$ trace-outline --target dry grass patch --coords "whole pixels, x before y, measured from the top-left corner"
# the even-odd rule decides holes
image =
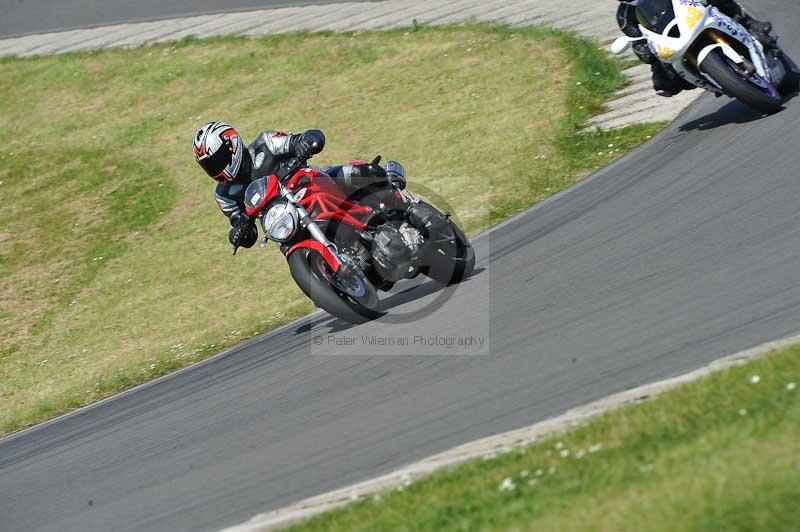
[[[410,186],[426,185],[448,201],[470,230],[477,230],[573,182],[580,175],[618,156],[619,152],[597,153],[609,140],[603,135],[573,135],[582,121],[602,104],[603,96],[623,82],[616,65],[585,41],[552,31],[469,27],[352,34],[286,35],[253,40],[228,38],[128,50],[115,50],[0,62],[0,120],[10,126],[0,130],[0,228],[0,286],[6,294],[0,307],[0,433],[11,431],[160,375],[312,310],[292,281],[277,249],[248,251],[232,258],[227,243],[227,223],[213,204],[213,184],[194,164],[189,146],[195,129],[212,118],[230,121],[250,140],[263,128],[320,128],[328,134],[328,149],[313,162],[322,165],[380,153],[404,162],[411,174]],[[618,142],[621,149],[642,141],[642,129],[634,129]]]

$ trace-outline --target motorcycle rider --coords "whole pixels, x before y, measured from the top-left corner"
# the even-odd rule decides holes
[[[677,74],[671,66],[663,64],[650,49],[646,41],[635,41],[632,46],[634,53],[643,62],[651,65],[654,89],[660,96],[671,97],[685,90],[695,89],[694,85],[687,82]],[[772,23],[757,20],[745,12],[741,5],[734,0],[699,0],[703,3],[716,7],[723,13],[745,26],[765,47],[770,48],[776,46],[776,39],[769,35],[772,30]],[[639,2],[644,2],[648,0],[619,0],[620,4],[617,13],[617,21],[622,32],[629,37],[643,37],[637,23],[636,7]]]
[[[241,136],[235,128],[225,122],[215,121],[206,124],[196,133],[193,144],[195,160],[217,184],[216,191],[217,205],[230,222],[229,240],[234,247],[251,248],[258,240],[258,233],[254,221],[246,213],[244,201],[246,188],[254,180],[277,173],[282,180],[286,175],[288,162],[296,157],[304,161],[325,149],[325,136],[321,131],[313,129],[297,134],[273,130],[262,132],[253,143],[246,147]],[[404,170],[398,162],[390,161],[385,168],[378,166],[377,158],[373,163],[354,161],[347,165],[326,168],[322,170],[332,177],[346,193],[353,194],[364,188],[379,194],[394,193],[396,189],[404,189],[406,184]],[[409,222],[415,225],[427,223],[426,213],[418,212],[412,204],[408,213]]]

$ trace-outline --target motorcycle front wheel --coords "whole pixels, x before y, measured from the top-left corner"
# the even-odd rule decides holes
[[[780,60],[787,72],[784,80],[779,89],[783,95],[791,95],[796,93],[800,87],[800,70],[791,58],[784,52]]]
[[[319,252],[307,249],[300,249],[291,254],[288,258],[289,269],[296,283],[315,305],[332,315],[350,323],[362,323],[381,317],[380,302],[376,288],[362,275],[357,271],[338,277],[330,268]]]
[[[740,101],[755,110],[765,114],[774,114],[781,110],[783,105],[783,99],[776,89],[766,90],[756,85],[747,79],[735,69],[721,51],[717,49],[712,51],[704,60],[700,67],[702,71],[716,81],[728,95]]]

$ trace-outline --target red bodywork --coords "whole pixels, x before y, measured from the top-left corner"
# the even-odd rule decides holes
[[[373,214],[372,208],[349,200],[332,178],[325,173],[309,168],[298,170],[284,186],[295,193],[305,188],[305,194],[299,203],[317,222],[325,222],[334,221],[348,225],[358,230],[364,230],[368,225],[363,221]],[[287,257],[297,249],[311,249],[320,253],[334,272],[338,271],[340,264],[336,257],[321,243],[313,239],[308,239],[292,243],[286,254]],[[252,217],[260,214],[279,193],[278,178],[274,175],[269,177],[265,196],[255,208],[247,208],[247,214]]]
[[[362,220],[370,216],[374,212],[371,208],[349,200],[338,186],[328,175],[313,169],[305,169],[298,171],[287,183],[286,185],[294,194],[305,187],[306,192],[300,204],[309,213],[317,213],[314,217],[317,222],[330,221],[340,222],[360,230],[366,229],[367,225]]]

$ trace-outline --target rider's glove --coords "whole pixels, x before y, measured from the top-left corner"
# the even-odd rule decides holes
[[[325,143],[325,136],[320,130],[309,130],[304,133],[296,137],[294,148],[295,155],[299,158],[305,160],[316,154],[320,153],[324,149]]]
[[[229,233],[229,242],[235,247],[251,248],[258,241],[258,233],[255,224],[247,216],[241,215],[235,220],[231,220],[233,226]]]

